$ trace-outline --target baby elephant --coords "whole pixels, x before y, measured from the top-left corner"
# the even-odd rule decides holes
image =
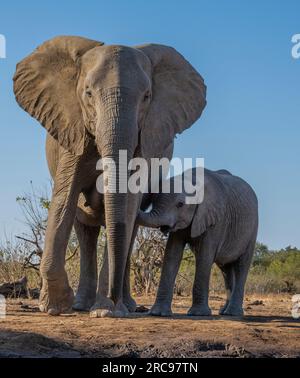
[[[172,315],[171,306],[175,281],[186,243],[188,243],[195,254],[196,262],[196,269],[193,290],[193,303],[187,314],[194,316],[203,316],[212,315],[208,303],[209,280],[212,266],[214,262],[218,265],[224,276],[227,298],[225,305],[220,310],[219,314],[233,316],[243,316],[243,306],[244,288],[254,249],[257,235],[258,221],[258,207],[256,195],[251,187],[242,179],[224,170],[216,171],[204,169],[204,198],[202,202],[196,205],[187,203],[188,194],[175,192],[154,194],[151,212],[140,212],[138,218],[139,224],[149,227],[160,227],[161,231],[169,233],[158,291],[155,303],[151,309],[150,314],[158,316],[168,316]],[[194,183],[196,176],[196,167],[190,173]],[[174,177],[169,180],[174,183]],[[198,184],[203,186],[203,182]]]

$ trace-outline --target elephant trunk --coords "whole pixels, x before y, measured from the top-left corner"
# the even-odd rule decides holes
[[[138,204],[132,203],[133,198],[127,191],[129,174],[128,167],[128,163],[133,156],[137,143],[138,137],[137,124],[134,112],[128,109],[124,103],[118,103],[118,101],[111,101],[112,105],[105,109],[104,114],[97,127],[98,132],[96,136],[96,142],[104,164],[104,179],[107,185],[104,195],[105,216],[107,236],[109,263],[109,291],[108,295],[115,303],[122,298],[123,281],[126,264],[129,245],[137,212]],[[123,155],[120,158],[120,151],[127,154],[127,162]]]

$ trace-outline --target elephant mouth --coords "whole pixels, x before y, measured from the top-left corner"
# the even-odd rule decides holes
[[[170,226],[166,225],[165,225],[160,227],[160,231],[165,235],[166,235],[173,230],[172,229]]]

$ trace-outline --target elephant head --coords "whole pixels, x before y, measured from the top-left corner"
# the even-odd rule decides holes
[[[154,44],[131,47],[116,45],[104,45],[104,43],[78,37],[60,36],[46,42],[18,64],[14,79],[14,91],[19,105],[40,122],[62,147],[75,155],[84,155],[90,142],[95,144],[102,158],[112,158],[115,162],[118,173],[119,163],[119,150],[126,150],[129,160],[137,153],[146,158],[164,156],[164,152],[172,143],[176,133],[180,133],[194,123],[201,114],[205,106],[206,87],[202,78],[190,64],[173,48]],[[118,193],[106,193],[104,199],[110,261],[110,286],[117,286],[116,293],[111,295],[114,301],[119,296],[127,247],[131,224],[137,213],[137,208],[133,211],[128,211],[131,207],[128,194]],[[107,177],[109,181],[115,179],[117,188],[120,177],[112,169],[108,168]]]
[[[143,226],[149,227],[160,228],[162,232],[174,232],[180,229],[184,229],[190,227],[190,236],[194,238],[198,237],[202,234],[209,228],[217,224],[225,212],[224,191],[222,180],[218,180],[218,174],[205,169],[203,200],[200,204],[188,204],[187,197],[191,195],[187,193],[176,193],[173,191],[166,193],[153,194],[152,205],[151,211],[147,212],[139,211],[138,218],[138,223]],[[172,183],[176,177],[171,179]],[[197,185],[201,185],[200,181]],[[219,174],[228,174],[222,173]]]

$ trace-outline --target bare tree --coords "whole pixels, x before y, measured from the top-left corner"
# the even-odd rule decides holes
[[[17,235],[13,238],[7,238],[0,244],[0,283],[18,283],[18,281],[26,276],[29,279],[25,281],[32,287],[39,287],[41,283],[39,268],[44,246],[46,228],[48,216],[48,212],[50,205],[49,194],[49,188],[46,188],[42,191],[37,191],[31,183],[31,191],[16,199],[20,207],[22,214],[22,222],[25,227],[25,231],[21,234]],[[71,261],[78,254],[79,248],[75,232],[72,232],[68,245],[66,262]],[[70,266],[72,273],[72,282],[76,285],[79,275],[79,258]]]
[[[166,242],[166,237],[158,230],[140,227],[136,239],[131,261],[131,269],[133,273],[133,289],[138,295],[143,293],[148,294],[152,292],[156,289],[158,282],[160,269],[162,265],[163,258]]]

